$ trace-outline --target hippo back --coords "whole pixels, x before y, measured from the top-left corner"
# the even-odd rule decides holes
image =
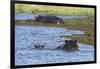
[[[44,15],[39,15],[39,16],[35,18],[36,22],[37,22],[50,23],[63,24],[64,23],[62,19],[56,16],[49,15],[43,16]]]

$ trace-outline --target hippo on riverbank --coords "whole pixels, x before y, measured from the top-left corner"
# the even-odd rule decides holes
[[[64,21],[60,18],[56,16],[48,15],[44,16],[42,15],[37,15],[39,16],[35,17],[36,22],[48,23],[57,24],[64,24]]]
[[[57,47],[56,49],[61,49],[67,51],[78,51],[78,49],[77,40],[65,40],[65,44],[62,46]]]

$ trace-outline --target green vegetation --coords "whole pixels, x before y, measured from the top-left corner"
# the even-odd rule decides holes
[[[31,21],[29,21],[25,20],[27,21],[23,20],[18,20],[20,21],[17,20],[15,24],[17,26],[22,26],[20,25],[25,26],[43,26],[56,27],[61,27],[69,29],[78,30],[84,31],[85,34],[83,35],[78,35],[64,36],[60,36],[63,38],[70,38],[78,40],[78,42],[87,44],[94,45],[94,18],[91,16],[89,16],[89,17],[81,19],[81,18],[67,19],[64,20],[65,23],[63,24],[57,24],[43,23],[38,23]]]
[[[78,35],[64,36],[60,36],[66,38],[77,39],[78,41],[78,42],[87,44],[94,45],[94,21],[93,17],[86,17],[88,18],[80,19],[72,19],[65,21],[67,22],[67,26],[70,26],[67,28],[72,29],[77,29],[83,31],[84,31],[85,34],[83,36],[82,34]]]
[[[15,7],[15,12],[16,14],[23,13],[27,13],[40,14],[46,14],[59,15],[78,15],[85,16],[83,15],[88,16],[93,16],[94,14],[94,9],[93,8],[89,8],[75,7],[69,7],[65,6],[67,7],[63,6],[53,6],[45,5],[47,6],[43,5],[37,5],[23,4],[16,4]]]

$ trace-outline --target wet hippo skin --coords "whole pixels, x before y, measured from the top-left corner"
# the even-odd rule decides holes
[[[66,51],[78,51],[79,49],[78,50],[77,40],[65,40],[65,42],[63,46],[60,46],[55,49],[62,49]]]
[[[52,23],[53,25],[53,23],[58,24],[64,24],[64,21],[60,18],[56,16],[48,15],[45,16],[41,15],[37,15],[39,16],[35,17],[36,22],[48,23]]]

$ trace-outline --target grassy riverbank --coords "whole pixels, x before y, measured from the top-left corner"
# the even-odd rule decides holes
[[[61,36],[61,37],[65,37],[65,38],[72,38],[72,39],[77,39],[80,43],[85,43],[85,44],[94,45],[94,21],[93,18],[89,17],[88,18],[85,18],[82,20],[81,19],[73,19],[73,20],[70,20],[69,24],[70,23],[70,29],[78,29],[78,30],[81,30],[84,31],[85,34],[84,35],[71,35],[71,36]],[[71,24],[72,22],[73,24]],[[74,22],[74,23],[73,22]],[[74,25],[73,24],[74,24]]]
[[[85,34],[83,35],[78,35],[64,36],[60,36],[63,38],[70,38],[78,40],[78,42],[87,44],[92,45],[94,45],[94,21],[93,17],[89,17],[85,18],[82,19],[80,18],[68,19],[64,20],[65,23],[63,24],[58,24],[60,25],[56,24],[44,23],[38,23],[30,21],[23,21],[25,20],[21,21],[16,21],[15,25],[18,26],[43,26],[56,27],[61,27],[69,29],[78,30],[84,31]]]
[[[27,13],[40,14],[46,14],[59,15],[74,15],[72,16],[77,15],[81,16],[79,15],[84,16],[93,16],[94,14],[94,9],[93,8],[89,8],[75,7],[69,7],[65,6],[67,7],[61,6],[53,6],[45,5],[47,6],[43,5],[37,5],[23,4],[16,4],[15,7],[15,12],[16,14],[23,13]]]

